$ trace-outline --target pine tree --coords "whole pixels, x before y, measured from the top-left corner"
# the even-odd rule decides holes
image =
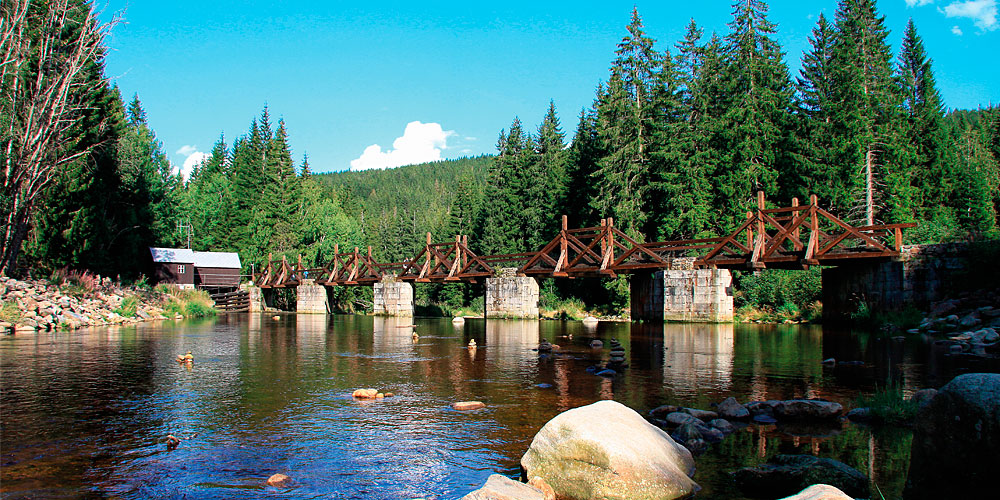
[[[834,154],[832,113],[835,108],[833,74],[831,63],[835,32],[822,12],[810,38],[811,50],[804,55],[800,75],[796,81],[796,105],[798,109],[796,124],[796,142],[792,148],[795,158],[791,165],[792,170],[784,181],[790,185],[786,194],[805,197],[813,193],[828,203],[836,197],[836,189],[843,186],[843,181],[840,177],[841,172]]]
[[[913,209],[913,196],[908,178],[911,151],[903,138],[905,134],[900,91],[893,77],[892,53],[886,41],[889,32],[884,26],[884,18],[877,13],[874,0],[840,0],[836,14],[836,31],[831,54],[831,66],[834,75],[833,140],[838,163],[842,168],[839,178],[848,180],[843,187],[834,191],[835,199],[830,200],[833,207],[840,210],[849,209],[855,214],[851,218],[864,224],[871,224],[877,221],[896,222],[908,219]]]
[[[497,146],[498,153],[489,170],[485,198],[489,203],[484,209],[481,230],[477,233],[482,235],[482,242],[478,243],[478,249],[487,254],[517,253],[523,251],[524,245],[523,221],[524,217],[521,195],[524,191],[525,179],[523,173],[531,143],[530,134],[525,134],[519,119],[515,118],[508,133],[501,131]]]
[[[596,104],[590,108],[581,110],[575,134],[568,152],[567,167],[567,194],[563,209],[571,225],[578,227],[587,227],[596,226],[600,217],[593,208],[597,194],[597,181],[596,176],[599,159],[606,153],[598,131]],[[599,87],[598,95],[604,90]]]
[[[655,51],[653,39],[646,36],[637,10],[633,9],[631,21],[627,27],[628,33],[618,45],[607,88],[599,98],[598,111],[599,134],[608,152],[598,163],[597,179],[599,188],[594,207],[602,214],[616,218],[616,223],[638,238],[645,226],[648,213],[647,199],[655,130],[659,120],[656,99],[661,93],[658,71],[662,66],[661,55]]]
[[[936,88],[930,60],[927,56],[921,39],[917,33],[912,18],[907,25],[899,58],[899,74],[903,92],[903,104],[907,112],[908,124],[908,137],[915,151],[912,182],[914,190],[921,198],[920,206],[931,208],[938,207],[949,199],[955,182],[954,175],[950,168],[951,158],[950,146],[943,123],[944,112],[941,98]]]
[[[550,100],[550,105],[538,129],[537,138],[534,142],[535,148],[534,155],[526,160],[530,163],[526,172],[527,177],[522,185],[524,189],[523,199],[525,208],[524,230],[526,237],[526,249],[535,249],[549,242],[558,230],[558,221],[563,206],[567,183],[565,141],[556,112],[554,102]]]
[[[743,220],[742,214],[753,204],[754,191],[777,192],[780,165],[787,142],[790,122],[791,86],[780,46],[772,37],[776,26],[767,19],[767,5],[759,0],[741,0],[733,4],[733,20],[730,24],[731,32],[726,38],[725,54],[727,59],[730,106],[724,116],[726,136],[726,168],[717,174],[716,188],[718,192],[716,208],[727,215],[729,228]]]

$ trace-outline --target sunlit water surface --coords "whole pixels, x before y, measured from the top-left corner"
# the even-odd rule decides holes
[[[925,386],[939,386],[961,369],[943,362],[921,338],[900,342],[867,334],[803,326],[604,323],[589,329],[577,322],[470,320],[456,327],[447,319],[403,319],[356,316],[232,315],[209,320],[0,337],[0,425],[0,490],[5,498],[217,498],[452,499],[477,488],[493,471],[517,478],[520,458],[541,426],[559,412],[603,399],[614,399],[642,413],[665,403],[705,408],[731,395],[741,400],[819,397],[851,405],[859,394],[894,381],[910,392]],[[811,453],[838,459],[870,475],[887,499],[899,494],[908,464],[910,433],[905,430],[876,431],[848,424],[838,428],[747,427],[697,458],[699,498],[739,498],[728,472],[780,453]],[[626,349],[629,368],[612,380],[589,374],[585,368],[608,359],[608,350],[588,347],[594,339],[618,339]],[[352,400],[351,391],[367,386],[395,393],[395,397],[369,402]],[[281,489],[265,486],[266,477],[281,472],[295,479],[293,488]],[[485,401],[486,409],[470,412],[451,410],[452,401]],[[558,355],[540,356],[534,349],[542,337],[561,346]],[[823,367],[822,359],[863,360],[864,366]],[[191,367],[177,364],[175,355],[191,350],[196,360]],[[176,450],[167,451],[164,439],[169,433],[185,439]],[[471,338],[479,345],[473,352],[465,347]]]

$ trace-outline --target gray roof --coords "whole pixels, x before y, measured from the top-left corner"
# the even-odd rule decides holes
[[[152,256],[153,262],[163,263],[195,264],[195,252],[189,249],[161,248],[149,247]]]
[[[194,266],[204,268],[224,268],[241,269],[241,262],[238,253],[230,252],[194,252]]]

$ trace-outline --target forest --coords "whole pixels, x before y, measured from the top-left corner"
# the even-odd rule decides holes
[[[495,154],[380,171],[313,173],[307,157],[298,165],[293,161],[291,124],[273,120],[267,107],[250,119],[246,133],[232,139],[220,135],[209,157],[185,179],[174,173],[137,96],[125,99],[103,71],[108,25],[101,25],[84,0],[57,0],[45,4],[3,3],[3,24],[2,129],[0,214],[4,219],[0,274],[43,276],[61,268],[82,269],[128,281],[141,279],[150,246],[188,246],[198,250],[239,251],[247,273],[264,264],[269,253],[320,266],[328,262],[335,245],[371,247],[379,261],[399,261],[415,255],[428,231],[440,242],[467,233],[474,251],[483,254],[523,252],[539,248],[559,231],[558,217],[566,213],[572,226],[594,225],[607,216],[633,237],[646,241],[720,236],[736,228],[760,189],[777,204],[815,194],[823,206],[857,224],[918,222],[906,235],[906,243],[991,240],[1000,237],[1000,109],[948,110],[937,89],[931,59],[911,19],[897,55],[887,41],[889,34],[873,0],[839,0],[832,20],[820,14],[797,75],[791,74],[764,1],[734,2],[727,33],[706,33],[692,19],[683,38],[666,44],[648,37],[639,12],[634,9],[617,47],[609,47],[609,73],[597,76],[593,105],[576,113],[572,134],[567,131],[552,101],[534,128],[516,117],[499,132]],[[583,280],[542,283],[544,304],[573,299],[613,313],[628,303],[627,277],[595,284]],[[785,296],[756,297],[759,306],[807,305],[815,300],[815,272],[800,277],[745,275],[737,283],[743,290],[769,289],[761,283],[784,283]],[[420,305],[458,307],[470,304],[478,292],[458,285],[420,285],[417,298]],[[364,290],[342,290],[342,307],[349,310]],[[43,111],[55,111],[51,124],[32,119]],[[24,49],[47,45],[48,54]]]

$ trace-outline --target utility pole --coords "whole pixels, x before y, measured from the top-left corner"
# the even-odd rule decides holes
[[[182,232],[186,234],[186,248],[191,250],[191,244],[193,229],[193,227],[189,219],[186,222],[182,221],[177,221],[177,228],[178,232]]]

